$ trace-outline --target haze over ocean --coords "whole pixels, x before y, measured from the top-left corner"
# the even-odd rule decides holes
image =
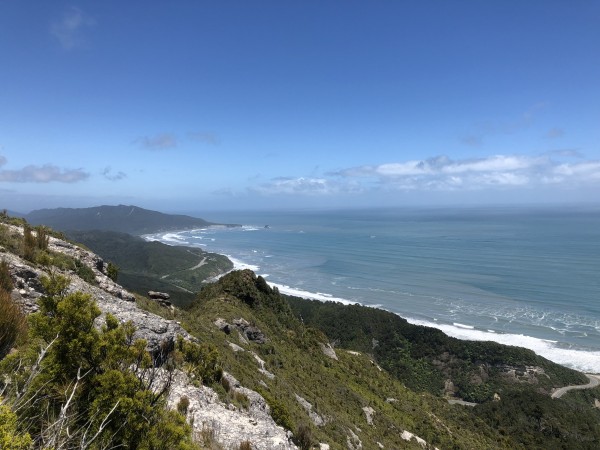
[[[209,219],[225,223],[243,223],[241,228],[214,227],[198,230],[145,236],[173,245],[199,246],[208,251],[226,254],[240,267],[249,267],[284,293],[322,300],[334,300],[376,306],[395,312],[415,323],[437,327],[454,337],[489,340],[527,347],[558,363],[586,371],[600,373],[600,208],[536,209],[514,208],[471,208],[467,209],[380,209],[369,210],[239,213],[219,213]]]

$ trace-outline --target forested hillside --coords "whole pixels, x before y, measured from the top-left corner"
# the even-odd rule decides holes
[[[155,241],[148,242],[139,237],[112,231],[73,231],[66,233],[70,239],[83,244],[107,260],[117,265],[119,269],[118,281],[126,288],[142,295],[146,294],[149,290],[165,292],[169,294],[173,303],[179,307],[190,303],[196,294],[207,281],[232,269],[233,265],[227,257],[195,248],[168,245]]]

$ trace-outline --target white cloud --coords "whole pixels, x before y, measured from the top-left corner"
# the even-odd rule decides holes
[[[511,171],[525,169],[532,167],[543,161],[521,156],[515,156],[495,155],[491,157],[452,162],[446,158],[443,163],[439,166],[444,173],[486,172]]]
[[[65,50],[70,50],[84,46],[86,42],[85,37],[85,30],[95,25],[95,20],[78,8],[73,7],[64,13],[61,19],[52,23],[50,29],[51,33],[59,42]]]
[[[340,187],[338,182],[324,178],[310,178],[300,177],[296,178],[288,177],[276,178],[267,183],[265,183],[250,189],[252,192],[267,195],[278,195],[282,194],[287,195],[293,194],[310,195],[326,195],[335,194],[340,192]]]
[[[49,164],[41,166],[29,165],[18,170],[0,170],[0,182],[13,182],[24,183],[28,182],[41,183],[57,182],[68,183],[73,183],[85,180],[90,176],[81,169],[62,169],[56,166]]]
[[[582,181],[587,181],[600,180],[600,161],[589,161],[573,164],[566,163],[556,166],[553,171],[554,174],[566,177],[576,177]]]
[[[266,183],[249,188],[251,193],[267,196],[280,195],[291,195],[328,197],[362,194],[376,194],[395,195],[400,192],[428,193],[489,192],[533,192],[546,190],[550,187],[567,191],[576,188],[600,187],[600,160],[581,161],[580,153],[560,152],[555,160],[550,153],[539,156],[515,155],[494,155],[475,159],[469,158],[454,160],[442,155],[420,160],[397,161],[378,165],[369,165],[347,168],[321,176],[305,177],[285,177],[275,178]],[[564,161],[569,158],[577,158],[576,162]]]
[[[427,159],[362,166],[345,169],[332,174],[344,179],[352,179],[362,183],[375,179],[379,187],[388,190],[470,190],[495,188],[538,187],[546,184],[583,185],[591,183],[600,183],[600,161],[560,162],[552,159],[551,154],[533,157],[522,155],[496,155],[474,159],[452,160],[446,156],[438,156]],[[562,152],[558,156],[563,157],[582,157],[578,153]]]

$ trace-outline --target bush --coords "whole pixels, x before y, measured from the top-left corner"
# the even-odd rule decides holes
[[[312,447],[313,441],[312,432],[309,426],[305,425],[306,424],[301,424],[298,428],[296,432],[293,440],[296,445],[302,450],[308,450]]]
[[[189,404],[189,398],[186,396],[182,396],[179,401],[177,405],[177,410],[180,414],[185,415],[186,415],[188,410]]]
[[[2,260],[0,263],[0,291],[10,292],[14,288],[13,283],[11,278],[8,264],[6,261]]]
[[[179,335],[177,342],[176,349],[182,356],[185,363],[187,375],[199,381],[203,384],[208,385],[221,381],[223,373],[220,361],[220,356],[215,346],[207,343],[198,344],[185,340]]]
[[[25,224],[23,230],[23,235],[22,252],[23,258],[29,261],[34,261],[36,254],[36,238],[33,236],[32,229],[29,225]]]
[[[107,275],[112,281],[117,282],[119,270],[119,267],[111,262],[110,261],[107,265],[107,270],[106,268]]]
[[[89,295],[79,292],[67,294],[68,278],[52,273],[50,277],[43,277],[42,281],[46,295],[40,299],[40,310],[30,316],[31,345],[11,354],[2,361],[0,379],[7,377],[12,381],[4,386],[8,404],[15,405],[17,430],[20,423],[36,442],[49,443],[48,448],[88,448],[89,430],[98,433],[94,448],[129,448],[141,450],[187,450],[196,448],[191,441],[191,428],[177,411],[167,411],[165,398],[172,381],[172,365],[166,362],[160,370],[155,366],[143,340],[133,341],[134,328],[130,323],[122,324],[113,316],[107,314],[104,325],[99,329],[94,325],[101,312]],[[0,304],[10,308],[10,296],[3,291]],[[0,309],[0,321],[11,315]],[[0,323],[0,330],[7,330],[8,324]],[[0,416],[0,437],[3,424]],[[14,447],[0,445],[2,449]]]
[[[93,285],[97,284],[95,275],[92,269],[86,265],[81,262],[80,260],[76,259],[74,265],[75,263],[75,272],[80,278],[88,283]]]
[[[4,357],[18,341],[26,335],[27,327],[27,321],[25,316],[21,311],[19,307],[12,299],[9,293],[0,289],[0,360]]]
[[[0,397],[0,448],[6,450],[26,450],[31,448],[32,440],[29,434],[19,434],[17,430],[17,417],[7,406],[2,404],[2,400]]]
[[[264,390],[259,389],[258,391],[264,398],[268,404],[270,408],[270,414],[276,424],[281,426],[288,430],[293,429],[293,426],[290,415],[287,409],[284,404],[277,399],[272,396]]]

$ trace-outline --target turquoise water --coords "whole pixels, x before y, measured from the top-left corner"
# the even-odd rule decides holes
[[[323,300],[335,300],[381,307],[399,314],[412,322],[436,327],[453,336],[468,339],[481,339],[528,347],[556,362],[586,371],[600,372],[600,209],[403,209],[302,212],[220,213],[198,215],[214,222],[244,224],[241,228],[214,227],[198,230],[147,236],[171,244],[195,246],[227,255],[240,267],[250,267],[283,292]]]

